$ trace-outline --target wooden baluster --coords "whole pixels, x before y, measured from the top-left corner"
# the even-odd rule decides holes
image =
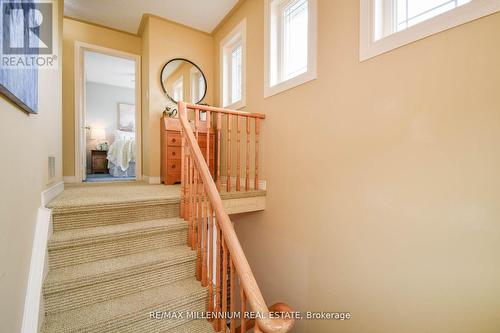
[[[236,318],[234,318],[235,308],[235,296],[236,278],[236,274],[235,267],[231,256],[230,259],[230,310],[231,317],[230,324],[230,331],[231,333],[235,333],[236,331]]]
[[[222,117],[221,113],[217,113],[217,122],[216,126],[217,136],[217,160],[216,183],[217,189],[220,193],[221,185],[220,181],[221,173],[221,133],[222,121]]]
[[[250,186],[250,123],[251,119],[250,117],[246,117],[246,171],[245,186],[245,190],[249,192]]]
[[[227,313],[227,301],[228,284],[227,278],[228,268],[228,253],[227,244],[225,243],[224,236],[222,236],[223,252],[222,278],[222,312],[225,316]],[[226,333],[227,327],[227,323],[226,319],[223,318],[222,323],[222,332]]]
[[[246,333],[246,320],[245,316],[246,308],[246,295],[245,293],[242,285],[240,281],[240,288],[241,308],[241,322],[240,326],[241,328],[240,333]]]
[[[228,135],[227,140],[227,149],[226,156],[227,154],[226,165],[227,168],[226,173],[226,184],[227,182],[226,190],[227,192],[231,192],[231,115],[227,113],[227,131]]]
[[[237,115],[237,172],[236,187],[236,191],[241,191],[241,186],[240,182],[241,174],[240,170],[241,168],[241,158],[240,154],[241,154],[240,150],[241,138],[241,117]]]
[[[208,262],[209,260],[208,269],[208,305],[207,310],[210,314],[214,309],[213,302],[213,276],[214,270],[213,272],[214,249],[214,241],[213,236],[214,231],[213,226],[213,209],[209,200],[207,205],[208,227],[208,247],[207,251],[209,251]]]
[[[187,246],[191,246],[191,217],[189,214],[189,209],[187,208],[190,202],[190,193],[191,189],[190,182],[190,171],[189,173],[190,167],[189,168],[190,163],[190,159],[188,155],[187,154],[187,147],[186,149],[185,164],[186,170],[184,179],[186,183],[186,197],[185,201],[186,207],[184,210],[185,214],[186,214],[185,218],[188,222],[188,241]]]
[[[183,169],[184,175],[183,179],[185,183],[184,190],[185,199],[184,200],[184,205],[183,209],[184,213],[183,216],[186,221],[188,221],[188,201],[190,185],[189,180],[189,162],[188,149],[185,145],[184,148],[184,155],[183,153],[185,164],[183,165]]]
[[[212,170],[210,168],[210,139],[211,119],[211,115],[210,111],[206,111],[206,115],[207,133],[207,140],[206,145],[207,143],[206,152],[206,158],[207,164],[211,174],[212,174]]]
[[[197,108],[195,111],[195,136],[198,143],[199,131],[200,113],[200,112],[199,108],[198,110]]]
[[[197,227],[198,223],[198,206],[197,208],[198,202],[198,175],[197,170],[195,166],[193,166],[194,183],[194,187],[195,189],[194,191],[193,202],[193,248],[197,254],[196,267],[196,277],[199,281],[199,273],[198,267],[201,267],[201,256],[198,256],[197,240],[198,238],[198,231]],[[193,160],[193,165],[194,163],[194,158]]]
[[[189,209],[189,230],[191,243],[190,246],[193,251],[195,249],[194,244],[195,231],[194,230],[194,218],[195,220],[194,211],[194,199],[196,186],[195,188],[194,183],[195,183],[194,176],[194,171],[193,164],[194,162],[192,156],[192,152],[190,149],[189,156],[189,180],[190,186]]]
[[[203,193],[201,191],[202,187],[203,187],[201,178],[197,169],[196,171],[199,182],[197,185],[197,191],[198,195],[196,199],[197,203],[197,217],[198,215],[197,222],[197,267],[196,276],[198,281],[201,281],[202,277],[202,233],[203,235],[202,226],[203,213],[202,204],[202,197]]]
[[[259,189],[259,143],[260,137],[260,120],[259,118],[255,118],[255,176],[254,189],[257,190]]]
[[[197,246],[195,246],[197,249],[197,277],[200,282],[201,280],[201,249],[199,240],[201,228],[200,230],[199,226],[201,217],[200,214],[200,201],[201,193],[199,187],[201,183],[197,182],[196,187],[196,192],[197,194],[195,198],[195,205],[197,208],[197,219],[195,223],[196,233],[195,243],[197,243]],[[194,122],[195,128],[195,135],[197,143],[199,142],[198,140],[199,134],[200,110],[195,108],[195,118]],[[197,179],[201,182],[201,178],[197,169],[195,165],[195,170]]]
[[[216,273],[215,271],[216,279],[216,293],[215,312],[220,314],[221,310],[221,280],[222,282],[221,275],[221,250],[222,244],[221,240],[222,236],[220,227],[217,220],[214,220],[214,224],[216,232]],[[214,322],[214,329],[219,333],[221,329],[221,318],[216,318]]]
[[[201,209],[202,207],[202,221],[201,219],[202,235],[202,278],[201,280],[203,288],[207,286],[207,260],[208,238],[208,199],[206,195],[205,189],[203,187],[202,191],[203,195],[202,196]]]
[[[192,249],[196,251],[196,240],[197,242],[196,234],[197,230],[196,229],[196,220],[197,216],[196,209],[197,184],[197,178],[195,173],[196,171],[194,163],[193,153],[191,149],[191,157],[192,155],[191,161],[192,185],[193,188],[192,195],[191,209],[192,213],[192,222],[191,226],[192,230]]]
[[[185,174],[185,167],[186,163],[185,154],[185,140],[184,131],[181,127],[181,132],[180,130],[181,136],[181,193],[180,212],[180,216],[185,219],[185,211],[184,207],[185,201],[185,191],[186,187]]]

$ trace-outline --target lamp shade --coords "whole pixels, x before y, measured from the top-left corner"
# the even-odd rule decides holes
[[[106,133],[105,129],[101,128],[93,128],[91,131],[91,139],[94,140],[104,140],[106,137]]]

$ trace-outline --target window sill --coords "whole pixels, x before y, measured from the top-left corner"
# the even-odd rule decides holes
[[[372,10],[372,0],[362,0],[360,48],[360,62],[364,61],[408,44],[435,34],[469,22],[494,13],[500,10],[500,4],[498,1],[484,0],[474,0],[470,3],[466,4],[399,32],[395,33],[376,41],[373,41]]]
[[[264,99],[281,93],[301,85],[308,82],[316,79],[316,71],[311,70],[288,80],[282,82],[271,87],[266,84],[264,90]]]
[[[246,102],[245,100],[241,100],[235,103],[224,106],[223,107],[223,108],[233,110],[240,110],[246,107]]]

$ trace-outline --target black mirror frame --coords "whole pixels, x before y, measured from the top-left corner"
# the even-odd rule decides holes
[[[188,62],[198,69],[202,75],[205,83],[205,89],[204,94],[199,101],[194,104],[198,104],[203,101],[203,100],[206,96],[208,88],[208,83],[205,75],[201,68],[193,62],[187,59],[183,58],[173,58],[165,63],[165,64],[162,68],[160,74],[160,81],[162,89],[165,94],[169,99],[171,101],[177,105],[178,101],[176,101],[169,95],[163,82],[163,73],[166,66],[170,63],[174,61],[178,61],[179,60]]]

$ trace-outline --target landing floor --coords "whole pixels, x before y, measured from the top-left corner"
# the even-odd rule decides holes
[[[61,208],[83,206],[103,205],[128,202],[165,200],[171,202],[176,201],[180,201],[180,185],[151,185],[144,182],[134,181],[128,182],[98,183],[65,184],[65,190],[47,206],[52,209]],[[239,192],[222,192],[221,195],[225,206],[230,214],[262,210],[265,206],[265,199],[266,191],[260,190],[252,190],[247,192],[243,191]]]

